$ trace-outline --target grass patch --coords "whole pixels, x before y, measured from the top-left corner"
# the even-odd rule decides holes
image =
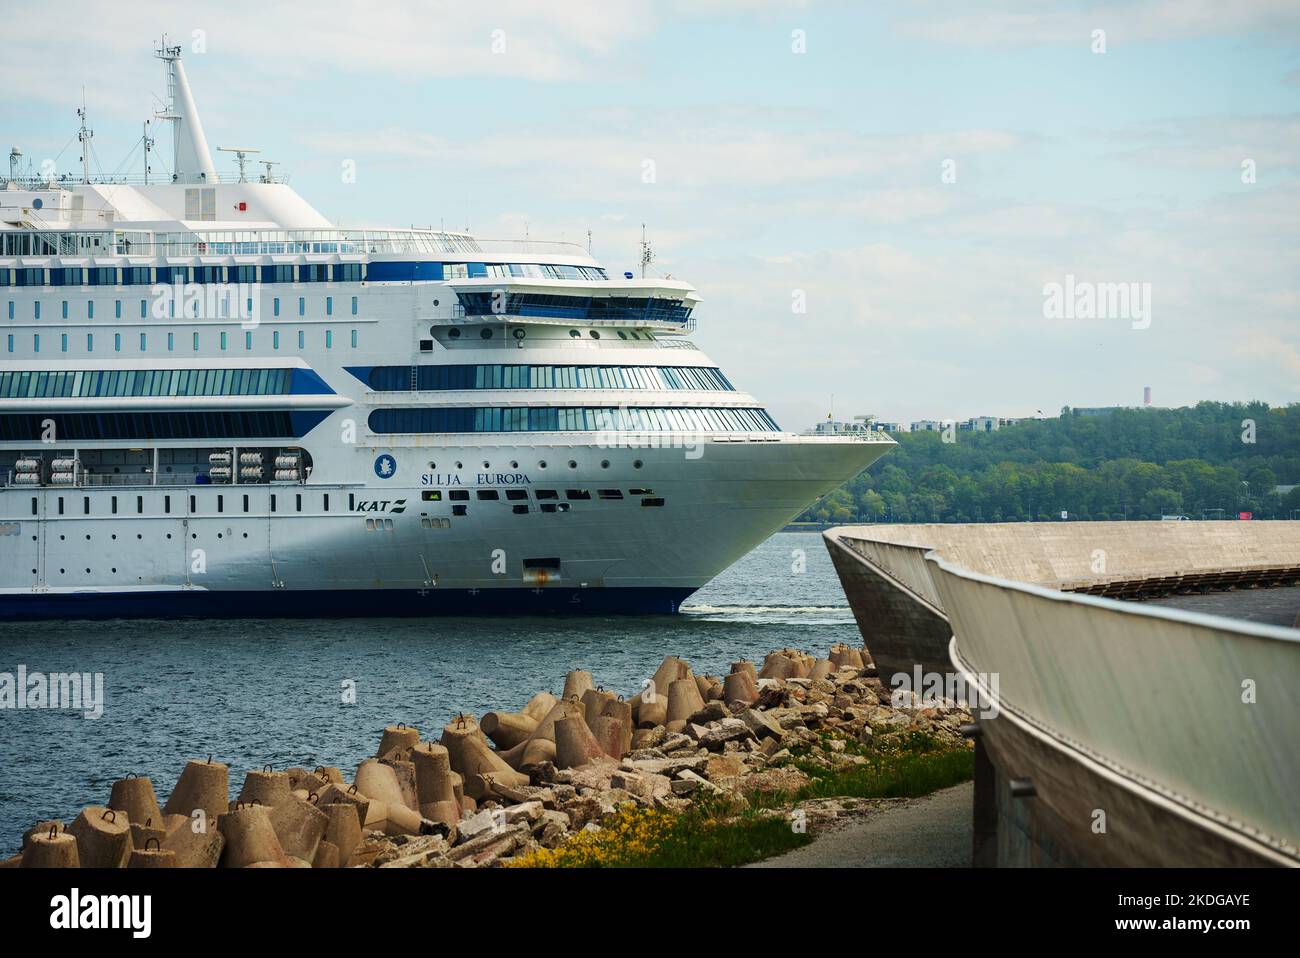
[[[682,813],[628,806],[599,831],[580,831],[555,850],[541,850],[510,863],[514,867],[644,867],[677,868],[731,867],[777,855],[812,842],[812,835],[792,830],[789,817],[771,813],[809,799],[837,797],[878,798],[917,797],[973,778],[974,754],[970,746],[946,744],[923,732],[885,731],[869,746],[834,732],[821,733],[823,747],[836,738],[844,742],[842,754],[862,756],[866,763],[828,768],[815,761],[810,746],[793,748],[790,765],[807,774],[809,783],[795,792],[715,796],[699,799],[692,808]]]

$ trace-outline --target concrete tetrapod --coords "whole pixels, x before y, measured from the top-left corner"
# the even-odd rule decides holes
[[[556,745],[555,764],[557,768],[564,769],[579,767],[599,758],[604,755],[599,743],[593,735],[581,714],[559,720],[555,723]]]
[[[288,772],[275,772],[269,765],[260,770],[252,770],[247,773],[237,801],[247,804],[257,803],[267,807],[273,807],[291,798],[291,787]]]
[[[581,695],[581,702],[583,706],[585,720],[590,724],[595,718],[603,713],[605,702],[617,700],[616,694],[612,692],[594,688],[588,690]]]
[[[632,735],[635,728],[631,703],[621,699],[615,699],[605,703],[601,715],[617,719],[623,724],[623,736],[621,746],[621,751],[624,755],[631,750]]]
[[[143,824],[150,820],[154,823],[162,823],[163,817],[150,779],[129,774],[122,779],[115,781],[111,787],[110,798],[107,807],[126,813],[131,824]]]
[[[547,691],[543,691],[535,694],[521,710],[519,714],[531,718],[540,723],[550,712],[558,701],[554,695]]]
[[[151,838],[146,846],[132,849],[127,865],[128,868],[177,868],[177,857],[174,851],[162,848],[157,838]]]
[[[523,713],[497,712],[489,712],[484,714],[480,722],[480,728],[499,749],[510,749],[525,741],[536,728],[539,720]]]
[[[409,807],[395,771],[389,766],[375,759],[366,759],[358,768],[355,780],[356,788],[372,800],[371,813],[365,825],[383,828],[386,834],[393,835],[401,834],[416,835],[427,833],[432,822],[427,823],[418,812]],[[377,803],[383,803],[385,815],[381,825],[378,820]]]
[[[287,855],[309,862],[314,860],[319,843],[323,839],[329,820],[328,815],[309,802],[294,800],[281,803],[269,811],[270,821],[282,848]]]
[[[59,830],[54,825],[44,833],[32,835],[23,848],[20,868],[78,868],[80,865],[77,840],[72,834]]]
[[[415,767],[417,794],[420,812],[423,817],[454,827],[460,819],[460,806],[455,794],[448,750],[443,746],[430,742],[421,745],[412,752],[412,760]]]
[[[383,757],[395,749],[410,749],[417,746],[420,738],[418,729],[399,723],[398,725],[385,727],[382,734],[377,757]]]
[[[162,843],[162,847],[175,853],[177,867],[188,868],[217,868],[226,840],[218,827],[218,819],[209,820],[206,816],[191,817],[182,815],[166,815],[165,819],[166,837]]]
[[[266,863],[280,867],[289,867],[290,863],[276,835],[267,809],[260,805],[239,805],[231,812],[221,817],[218,828],[225,839],[225,847],[220,860],[221,867],[239,868]]]
[[[834,663],[827,659],[818,659],[815,663],[809,677],[816,681],[826,680],[835,670]]]
[[[340,865],[346,866],[356,846],[360,841],[362,836],[361,822],[358,816],[358,806],[350,803],[337,802],[323,807],[323,811],[328,815],[327,826],[322,844],[328,843],[336,849]]]
[[[630,732],[628,724],[622,719],[606,715],[598,715],[588,724],[592,735],[603,753],[615,759],[621,759],[630,747]]]
[[[166,815],[177,814],[189,817],[195,809],[202,809],[210,822],[214,826],[219,816],[227,812],[229,799],[228,769],[225,764],[212,762],[210,758],[206,763],[194,760],[187,763],[163,810]]]
[[[755,681],[750,671],[742,670],[730,674],[724,679],[723,700],[727,705],[738,702],[749,706],[757,700],[759,692]]]
[[[865,667],[860,652],[855,648],[840,644],[831,647],[828,658],[837,670],[841,668],[854,668],[861,669]]]
[[[391,768],[395,774],[399,787],[403,802],[411,811],[418,811],[419,805],[415,776],[415,765],[409,760],[410,750],[389,753],[389,757],[379,759],[383,764]],[[403,755],[401,759],[392,757],[399,754]]]
[[[566,678],[561,698],[566,701],[576,698],[580,700],[585,692],[594,688],[594,682],[590,672],[583,670],[574,670],[569,672]]]
[[[704,708],[704,701],[694,677],[673,681],[668,688],[668,701],[665,725],[669,734],[681,732],[685,728],[687,720],[697,712]]]
[[[732,674],[743,671],[747,672],[756,683],[758,675],[757,671],[753,663],[747,660],[743,659],[731,664],[730,671]]]
[[[444,727],[440,744],[448,750],[451,767],[462,776],[465,795],[477,800],[487,797],[488,793],[477,776],[490,775],[497,781],[514,786],[521,786],[529,784],[528,776],[518,772],[508,764],[506,758],[488,748],[485,738],[474,721],[463,715]],[[522,754],[528,740],[516,747]]]
[[[316,856],[312,862],[312,867],[320,869],[331,868],[337,868],[341,866],[341,862],[339,849],[329,841],[322,840],[318,845]]]
[[[133,849],[144,849],[152,839],[160,843],[166,838],[166,830],[162,827],[156,827],[151,824],[153,820],[149,819],[145,824],[131,823],[130,827]]]
[[[500,759],[517,769],[534,764],[555,759],[556,747],[555,728],[557,720],[571,716],[583,716],[584,710],[579,700],[558,700],[553,708],[524,742],[500,755]],[[526,785],[528,781],[526,774],[521,782],[497,779],[505,784]],[[472,797],[481,798],[473,793],[467,786],[467,791]],[[455,755],[453,754],[453,768],[456,768]]]
[[[89,806],[82,811],[67,830],[76,840],[81,868],[118,868],[125,867],[132,849],[130,825],[126,813],[97,806]]]

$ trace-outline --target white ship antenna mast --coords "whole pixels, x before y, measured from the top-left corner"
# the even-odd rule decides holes
[[[149,182],[150,168],[149,156],[155,144],[155,140],[149,135],[149,120],[143,122],[143,134],[142,138],[144,161],[144,182],[147,186]]]
[[[261,149],[243,148],[227,148],[218,146],[217,150],[223,152],[231,152],[236,154],[237,161],[239,169],[239,183],[247,182],[246,173],[246,167],[247,159],[249,154],[260,153]]]
[[[646,237],[646,228],[644,223],[642,224],[641,257],[640,262],[641,274],[641,278],[645,279],[647,268],[654,262],[654,255],[650,245]]]
[[[181,59],[181,46],[168,46],[165,33],[159,46],[155,51],[155,56],[164,62],[167,80],[167,107],[155,116],[172,123],[174,151],[173,178],[175,182],[188,183],[216,182],[218,179]]]
[[[266,183],[274,183],[271,167],[275,165],[279,165],[279,161],[258,160],[257,162],[263,165],[265,169],[261,182]]]
[[[83,106],[76,111],[80,122],[78,133],[78,139],[81,146],[83,173],[83,183],[88,184],[90,180],[89,171],[89,162],[90,142],[94,134],[87,126],[87,112],[85,100],[85,91],[83,86]]]

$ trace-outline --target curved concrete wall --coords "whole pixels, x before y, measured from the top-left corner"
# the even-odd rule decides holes
[[[825,532],[825,540],[883,681],[920,663],[925,672],[996,676],[997,715],[982,719],[976,794],[997,809],[998,857],[1001,863],[1196,865],[1300,864],[1300,631],[1072,593],[1110,583],[1300,567],[1300,522],[1138,522],[846,527]],[[1107,826],[1096,830],[1099,811]]]
[[[936,582],[955,635],[951,651],[963,673],[998,674],[997,706],[1034,729],[1059,749],[1107,769],[1137,792],[1149,792],[1173,806],[1171,811],[1225,834],[1219,837],[1300,861],[1300,632],[1050,590],[976,574],[930,555]],[[1038,786],[1038,797],[1078,831],[1074,838],[1098,855],[1131,861],[1106,845],[1153,846],[1147,816],[1117,816],[1102,790],[1082,775],[1056,789]],[[1111,808],[1104,839],[1091,832],[1093,810]],[[1182,864],[1203,860],[1204,849],[1188,846],[1177,851]],[[1167,837],[1160,843],[1162,863],[1171,863]],[[1032,768],[1010,769],[1007,774],[1034,777]]]

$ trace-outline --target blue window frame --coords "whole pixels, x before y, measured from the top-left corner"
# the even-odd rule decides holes
[[[305,331],[299,329],[298,334],[298,348],[301,349],[305,348]]]
[[[417,407],[377,409],[370,414],[368,424],[374,433],[463,433],[541,431],[632,431],[774,432],[780,429],[766,410],[754,407],[715,409],[681,407]]]
[[[68,317],[68,307],[69,305],[67,300],[63,300],[61,303],[61,308],[62,318],[66,320]]]
[[[354,350],[358,345],[358,331],[355,329],[351,329],[351,346]]]
[[[221,330],[219,340],[220,338],[220,349],[223,351],[227,349],[227,332]]]
[[[354,316],[358,314],[358,296],[351,296],[351,312]]]
[[[327,296],[325,302],[326,300],[326,316],[332,315],[332,296]]]
[[[279,340],[280,334],[278,330],[273,330],[272,335],[273,350],[279,350]]]
[[[114,352],[120,352],[121,348],[121,333],[114,333]]]
[[[328,349],[332,348],[332,330],[327,329],[325,332],[325,347]]]
[[[94,301],[87,301],[87,319],[94,319]]]
[[[245,331],[245,346],[246,350],[252,350],[253,346],[252,339],[252,335],[253,335],[251,331]]]
[[[298,312],[299,316],[305,316],[305,297],[299,297],[298,304]]]
[[[115,318],[120,319],[122,315],[122,300],[115,300]]]
[[[334,278],[335,282],[358,282],[362,280],[362,264],[354,263],[337,264],[334,268]]]
[[[93,333],[86,333],[87,343],[87,352],[93,351]]]
[[[192,335],[192,348],[195,352],[199,350],[199,334],[196,330]]]
[[[147,301],[142,299],[140,302],[140,318],[144,319],[147,318]]]
[[[142,332],[139,335],[139,348],[142,352],[146,351],[147,346],[146,339],[146,333]]]
[[[68,335],[66,332],[61,334],[61,351],[66,353],[68,350]]]
[[[299,266],[298,270],[299,274],[299,282],[328,282],[330,279],[330,266],[327,264],[307,264]]]
[[[34,352],[40,352],[40,334],[34,334]]]
[[[41,317],[41,305],[40,301],[34,301],[34,318],[39,321]]]
[[[14,338],[13,334],[9,334],[7,338],[7,346],[8,352],[12,353],[14,350]]]
[[[261,267],[261,278],[263,283],[292,283],[294,279],[294,265],[273,265]]]
[[[278,296],[273,299],[273,315],[277,317],[280,315],[280,300]]]
[[[169,352],[174,350],[174,333],[169,331],[167,334],[167,349]]]

